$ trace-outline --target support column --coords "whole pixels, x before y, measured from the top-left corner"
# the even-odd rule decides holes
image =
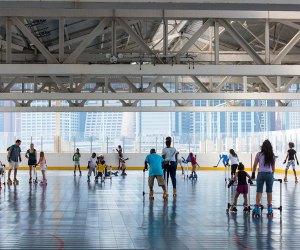
[[[265,62],[266,64],[270,64],[270,42],[269,25],[269,21],[270,20],[266,19],[265,28]]]
[[[64,33],[65,19],[61,17],[59,19],[59,62],[62,63],[63,63],[64,59]]]
[[[169,20],[165,19],[163,21],[163,55],[166,56],[168,55],[168,21]]]
[[[6,62],[7,64],[11,64],[12,62],[12,46],[11,48],[12,42],[12,33],[11,31],[12,23],[9,17],[7,17],[6,20]]]
[[[111,47],[112,45],[111,52],[112,56],[117,56],[116,53],[116,22],[114,18],[112,21],[111,37]]]
[[[243,92],[246,93],[247,91],[247,76],[243,76]]]
[[[219,25],[218,21],[215,21],[214,32],[214,61],[216,65],[219,64]]]

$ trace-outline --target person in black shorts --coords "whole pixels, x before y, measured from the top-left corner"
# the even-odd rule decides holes
[[[295,183],[298,183],[295,167],[295,161],[297,161],[297,165],[299,166],[299,163],[297,158],[296,151],[294,149],[295,146],[293,142],[289,142],[289,150],[287,151],[287,155],[284,162],[283,163],[284,165],[287,161],[286,170],[285,168],[285,173],[284,182],[287,182],[287,173],[290,166],[292,166],[295,178]]]
[[[26,152],[25,156],[28,160],[29,172],[30,177],[29,179],[29,183],[32,183],[32,168],[37,166],[35,166],[37,163],[37,153],[33,143],[32,144],[31,142],[30,147]]]
[[[242,194],[243,194],[244,200],[244,210],[245,212],[248,211],[248,201],[247,197],[248,191],[247,177],[251,183],[251,178],[249,174],[245,171],[244,170],[245,166],[241,163],[239,163],[238,167],[238,171],[228,185],[228,188],[234,184],[237,178],[238,182],[234,199],[233,203],[230,210],[232,212],[237,212],[237,208],[236,208],[239,195]]]

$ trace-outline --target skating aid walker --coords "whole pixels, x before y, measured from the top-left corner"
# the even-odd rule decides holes
[[[33,174],[34,178],[32,182],[34,184],[38,184],[38,179],[37,172],[36,167],[37,169],[37,165],[33,165]]]
[[[154,191],[150,192],[149,193],[145,192],[145,180],[146,176],[145,173],[147,170],[147,169],[145,170],[144,168],[143,173],[143,194],[142,192],[143,196],[143,203],[145,200],[145,195],[148,194],[149,194],[149,200],[152,201],[154,200]],[[162,194],[163,196],[163,200],[166,201],[168,200],[168,193],[166,192],[158,192],[155,194]]]
[[[2,188],[2,183],[5,187],[5,168],[6,166],[0,162],[0,191]],[[2,177],[3,179],[3,184],[2,181]]]
[[[184,173],[183,172],[184,179],[188,180],[189,174],[188,176],[188,171],[189,165],[187,160],[183,157],[182,156],[182,161],[183,165]]]
[[[280,212],[280,216],[282,216],[282,179],[274,179],[274,182],[279,182],[280,186],[280,203],[278,207],[273,207],[272,204],[268,207],[266,205],[267,211],[267,217],[269,218],[273,218],[273,210],[279,210]],[[258,206],[256,204],[252,205],[254,207],[252,211],[252,214],[253,218],[260,218],[265,207],[265,206],[262,205]],[[249,190],[248,194],[249,196],[248,198],[250,203],[250,197],[251,197],[250,193],[251,187],[256,187],[256,180],[252,180],[254,184],[250,184]],[[250,206],[251,208],[251,205]]]
[[[229,212],[233,213],[237,213],[237,207],[243,207],[243,211],[245,214],[249,214],[251,210],[251,209],[250,205],[249,205],[241,204],[234,204],[230,202],[232,201],[236,191],[235,190],[237,186],[237,184],[236,182],[232,180],[228,185],[227,192],[227,206],[226,213],[229,214]],[[250,188],[250,184],[248,184],[248,191]],[[250,200],[248,198],[248,203],[250,204]]]

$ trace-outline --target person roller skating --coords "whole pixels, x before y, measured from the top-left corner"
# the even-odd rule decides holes
[[[97,168],[97,172],[98,172],[96,177],[95,178],[95,183],[98,183],[100,177],[100,181],[103,182],[105,177],[104,176],[105,169],[106,165],[105,167],[105,162],[103,159],[102,161],[100,157],[98,157]]]
[[[192,171],[190,177],[189,175],[189,179],[196,180],[197,180],[197,176],[196,171],[197,163],[196,158],[193,153],[190,153],[188,158],[187,159],[188,162],[191,162],[192,167]]]
[[[41,180],[40,184],[45,185],[47,185],[46,172],[47,167],[46,163],[46,159],[43,151],[40,152],[40,157],[38,162],[37,165],[39,165],[42,173],[42,182]]]
[[[236,153],[233,149],[230,149],[229,151],[229,155],[226,165],[229,166],[229,160],[231,164],[231,179],[233,179],[236,173],[237,167],[238,169],[239,161],[238,157]]]
[[[0,191],[2,189],[2,177],[4,177],[5,173],[5,166],[0,160]],[[5,182],[3,182],[4,186],[5,184]]]
[[[76,151],[73,156],[74,166],[74,176],[76,176],[76,168],[78,167],[79,172],[79,176],[82,176],[82,173],[80,167],[80,161],[81,155],[79,151],[79,148],[77,148]]]
[[[167,177],[165,178],[167,181],[167,186],[168,184],[168,178],[170,175],[171,179],[173,188],[173,196],[175,199],[177,195],[176,186],[176,178],[177,158],[177,153],[176,155],[177,150],[173,147],[171,147],[172,139],[171,137],[166,137],[166,142],[165,140],[166,146],[162,152],[162,157],[164,160],[164,168],[166,171]]]
[[[150,154],[146,156],[145,162],[145,166],[143,171],[147,171],[148,167],[149,164],[149,172],[148,183],[150,192],[149,193],[149,198],[150,200],[154,200],[154,193],[153,188],[155,178],[157,181],[159,186],[162,187],[163,191],[163,199],[166,200],[168,199],[168,196],[165,184],[165,179],[164,181],[163,174],[162,165],[164,161],[162,157],[157,154],[156,153],[155,149],[150,149]]]
[[[240,194],[243,194],[244,201],[243,206],[244,204],[244,212],[248,212],[249,210],[247,194],[248,194],[248,190],[247,177],[250,181],[250,183],[252,183],[250,175],[245,171],[244,170],[245,166],[241,163],[239,163],[238,168],[238,172],[236,173],[235,174],[230,182],[229,181],[228,188],[230,188],[236,181],[237,180],[238,182],[234,199],[232,206],[230,207],[230,211],[233,212],[237,212],[237,208],[236,207],[238,199]]]
[[[121,169],[122,171],[121,176],[127,176],[127,173],[125,172],[126,170],[126,160],[128,160],[128,157],[127,159],[121,158],[120,157]]]
[[[37,153],[33,143],[32,144],[31,142],[30,147],[26,152],[25,156],[28,160],[29,172],[29,184],[33,183],[32,182],[32,168],[36,165],[37,161]]]
[[[116,150],[118,154],[119,165],[118,166],[118,170],[121,170],[121,163],[122,165],[121,160],[123,157],[123,150],[121,146],[122,145],[118,145],[117,149]]]
[[[19,184],[19,180],[17,178],[17,172],[19,165],[19,160],[20,162],[22,161],[21,156],[21,151],[20,147],[21,143],[21,140],[16,140],[15,144],[9,147],[8,150],[8,160],[9,164],[8,179],[7,184],[10,185],[14,184],[17,185]],[[14,178],[13,183],[10,177],[11,175],[11,171],[14,170]]]
[[[293,142],[289,142],[289,150],[287,151],[287,155],[283,163],[284,164],[286,164],[287,161],[286,170],[285,168],[285,173],[284,182],[287,182],[287,174],[290,166],[292,166],[295,178],[295,183],[298,183],[298,181],[295,168],[295,162],[296,160],[298,167],[299,165],[299,161],[298,161],[296,153],[298,153],[294,149],[295,146]]]
[[[90,177],[93,171],[94,173],[95,171],[95,169],[97,165],[97,160],[96,153],[92,153],[92,155],[89,160],[88,163],[88,176],[87,174],[88,179],[87,182],[90,182]]]
[[[253,216],[255,217],[259,214],[259,210],[261,206],[260,204],[263,190],[264,184],[266,184],[267,199],[267,204],[272,210],[272,190],[274,178],[275,166],[275,156],[273,152],[273,148],[269,140],[265,140],[262,145],[261,147],[261,151],[257,153],[253,166],[252,179],[255,179],[255,174],[258,164],[259,166],[259,170],[256,181],[257,192],[256,193],[256,205],[253,210]]]

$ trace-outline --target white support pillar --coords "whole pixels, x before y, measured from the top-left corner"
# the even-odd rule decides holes
[[[59,19],[59,61],[61,64],[64,60],[64,46],[65,48],[64,41],[64,33],[65,19],[61,17]]]
[[[270,36],[269,29],[270,31],[269,26],[269,19],[266,19],[265,26],[265,62],[266,64],[270,64]]]
[[[219,64],[219,25],[218,21],[215,21],[214,32],[214,61],[216,65]]]
[[[6,19],[6,63],[8,64],[12,63],[12,32],[11,30],[12,24],[11,20],[8,16]]]
[[[168,55],[168,19],[164,19],[163,22],[163,55],[166,56]]]
[[[243,76],[243,92],[246,93],[247,91],[247,76]]]

